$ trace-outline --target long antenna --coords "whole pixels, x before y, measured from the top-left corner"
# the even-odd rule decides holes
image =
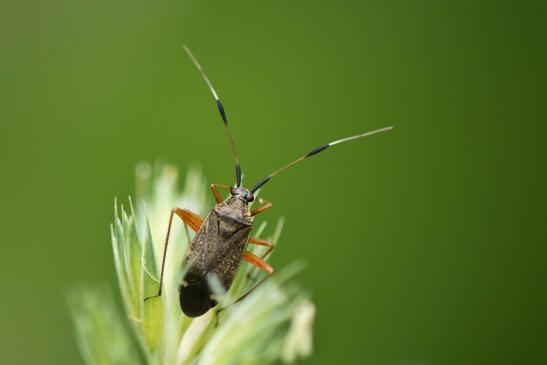
[[[261,187],[268,182],[271,178],[288,169],[298,163],[306,159],[323,151],[329,147],[338,144],[361,138],[369,136],[375,134],[391,130],[394,128],[390,126],[384,128],[371,131],[361,134],[348,137],[331,142],[317,147],[299,158],[279,169],[267,176],[262,179],[255,185],[251,191],[254,193]]]
[[[184,49],[193,62],[197,69],[198,69],[214,97],[216,101],[217,107],[223,120],[226,131],[230,145],[233,157],[236,163],[236,175],[237,187],[241,187],[241,169],[240,164],[235,145],[231,131],[228,125],[228,122],[224,108],[216,92],[209,79],[198,62],[189,48],[184,44],[183,45]]]

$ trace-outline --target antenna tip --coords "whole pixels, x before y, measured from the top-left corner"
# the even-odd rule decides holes
[[[373,131],[373,133],[376,132],[385,132],[393,130],[394,128],[393,126],[389,126],[387,127],[386,127],[379,129],[375,131]]]

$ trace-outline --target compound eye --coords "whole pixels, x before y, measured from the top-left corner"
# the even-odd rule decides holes
[[[231,195],[234,195],[234,197],[237,193],[237,189],[234,187],[233,187],[230,189]]]
[[[249,202],[253,202],[254,200],[254,196],[251,194],[249,194],[246,196],[246,200]]]

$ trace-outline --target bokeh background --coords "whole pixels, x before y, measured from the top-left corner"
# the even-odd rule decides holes
[[[209,182],[233,182],[233,165],[221,123],[208,90],[182,50],[182,41],[191,46],[223,98],[240,154],[246,181],[252,182],[317,145],[352,134],[389,125],[397,127],[391,133],[333,148],[271,181],[261,195],[275,202],[266,219],[286,217],[286,226],[272,264],[279,268],[297,259],[307,262],[307,269],[297,278],[310,292],[317,305],[315,354],[303,364],[534,364],[547,363],[546,228],[546,2],[454,1],[260,1],[32,0],[0,4],[1,76],[0,86],[1,240],[1,355],[3,364],[81,364],[65,299],[66,290],[80,284],[116,285],[109,234],[115,195],[124,201],[134,188],[134,166],[141,161],[169,161],[184,171],[190,166],[200,166]]]

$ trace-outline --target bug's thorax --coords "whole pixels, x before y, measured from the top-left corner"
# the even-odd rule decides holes
[[[214,209],[223,216],[227,216],[241,221],[245,223],[252,224],[252,217],[249,211],[249,203],[242,199],[234,196],[230,196],[229,198],[220,203],[216,204]]]

